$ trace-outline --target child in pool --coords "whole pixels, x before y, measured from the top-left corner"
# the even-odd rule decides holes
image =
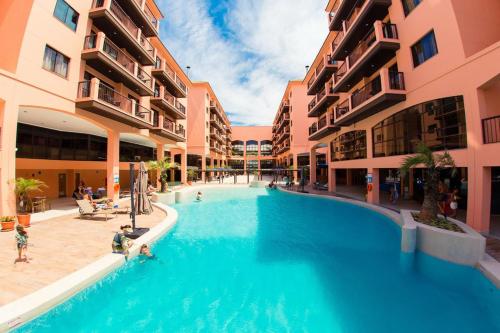
[[[199,201],[203,200],[202,199],[202,192],[198,192],[196,196],[196,200]]]

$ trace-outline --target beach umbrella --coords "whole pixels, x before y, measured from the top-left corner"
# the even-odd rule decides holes
[[[135,183],[135,194],[136,198],[135,207],[135,214],[144,214],[148,215],[152,213],[153,209],[149,198],[147,194],[148,184],[148,171],[144,162],[140,162],[138,175],[137,179]]]

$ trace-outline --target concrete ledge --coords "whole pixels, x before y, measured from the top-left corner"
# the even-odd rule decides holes
[[[487,254],[485,254],[485,255],[478,265],[478,269],[498,288],[500,289],[500,263],[494,259],[494,258]]]
[[[176,196],[175,192],[156,193],[156,192],[152,194],[152,201],[156,203],[160,203],[166,205],[172,205],[176,203]]]
[[[37,317],[45,313],[54,307],[64,302],[79,292],[95,283],[126,263],[124,255],[111,253],[106,255],[89,265],[51,284],[15,301],[7,304],[0,308],[0,332],[5,332],[11,329],[16,328]],[[167,214],[166,218],[144,235],[134,241],[134,245],[130,249],[129,259],[136,257],[139,253],[141,244],[151,244],[167,233],[173,227],[177,221],[178,215],[176,210],[165,205],[161,204],[154,204],[155,208],[162,210]]]
[[[267,181],[257,181],[253,180],[255,181],[250,182],[250,187],[257,188],[264,188],[271,182]]]
[[[202,191],[206,189],[215,188],[247,188],[250,186],[247,184],[195,184],[195,185],[183,188],[179,190],[175,191],[176,203],[181,203],[190,202],[195,199],[195,192]]]
[[[455,232],[434,227],[414,221],[412,214],[415,211],[401,210],[401,216],[406,225],[413,223],[417,225],[417,249],[432,256],[458,264],[473,266],[478,264],[485,254],[485,247],[486,241],[484,237],[462,222],[452,219],[448,219],[458,225],[465,233]]]
[[[415,252],[416,246],[416,239],[417,235],[416,228],[417,228],[415,223],[410,221],[406,221],[402,219],[400,214],[396,212],[386,208],[357,200],[346,198],[325,195],[308,193],[304,193],[287,190],[281,187],[278,187],[279,190],[285,192],[297,195],[309,196],[328,199],[351,204],[366,208],[377,212],[387,217],[401,228],[402,235],[401,238],[401,251],[407,253]]]

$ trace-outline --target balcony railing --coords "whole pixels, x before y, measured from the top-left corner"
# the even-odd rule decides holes
[[[332,53],[335,50],[342,40],[344,36],[344,32],[343,31],[339,31],[336,36],[332,42]]]
[[[348,57],[349,61],[349,67],[352,67],[370,47],[375,43],[377,39],[376,37],[375,28],[373,27],[362,39],[356,47],[351,53]],[[384,23],[382,26],[383,37],[391,39],[397,39],[398,37],[396,25]]]
[[[495,116],[493,117],[487,118],[482,120],[483,134],[483,140],[484,144],[500,143],[500,116]]]
[[[357,17],[358,17],[362,7],[366,0],[358,0],[356,4],[348,15],[347,19],[345,21],[345,27],[346,31],[348,30]]]
[[[139,36],[139,29],[132,19],[131,19],[117,2],[116,0],[111,0],[110,3],[109,10],[112,14],[123,26],[130,34],[135,40],[139,39],[139,43],[152,58],[154,54],[154,49],[152,45],[142,33]],[[105,0],[94,0],[92,8],[95,9],[104,7]]]
[[[79,81],[78,88],[77,97],[80,98],[86,98],[90,97],[90,87],[91,81],[81,81],[80,83]]]
[[[379,75],[377,77],[358,90],[352,93],[351,100],[352,107],[353,109],[382,91],[381,83],[381,79]]]
[[[158,21],[155,17],[152,12],[146,4],[144,8],[144,12],[148,18],[148,19],[156,29]]]
[[[339,118],[346,114],[350,111],[349,100],[350,99],[347,99],[340,103],[339,103],[335,109],[335,117],[338,118]]]
[[[318,126],[316,122],[312,124],[309,128],[309,136],[310,136],[318,131]]]
[[[337,72],[334,73],[334,81],[337,82],[346,74],[347,70],[347,62],[343,62],[343,64],[338,68]]]

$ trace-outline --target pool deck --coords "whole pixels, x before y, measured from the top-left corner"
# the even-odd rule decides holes
[[[111,253],[111,242],[115,232],[119,230],[120,225],[131,223],[128,214],[117,214],[116,218],[110,219],[106,222],[102,219],[86,220],[80,219],[76,213],[70,211],[69,215],[56,217],[34,223],[31,227],[27,229],[29,237],[28,255],[29,263],[22,262],[14,263],[17,256],[14,231],[0,233],[0,280],[3,286],[0,290],[0,306],[4,305],[36,291],[94,262],[105,255]],[[161,222],[166,216],[163,211],[156,209],[151,215],[141,215],[136,217],[136,225],[140,227],[153,227]]]

